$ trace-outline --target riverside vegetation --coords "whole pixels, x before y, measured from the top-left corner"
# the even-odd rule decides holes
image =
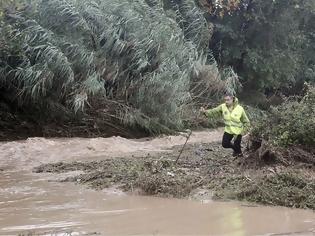
[[[201,157],[197,147],[190,146],[179,163],[174,165],[173,160],[177,153],[177,148],[168,156],[154,156],[144,159],[128,159],[106,160],[99,163],[61,163],[38,167],[35,172],[50,171],[57,172],[75,169],[85,170],[85,174],[66,180],[90,184],[94,189],[117,185],[128,192],[137,189],[146,194],[182,197],[192,196],[200,188],[210,192],[213,197],[245,200],[270,204],[314,209],[315,121],[315,97],[314,87],[315,75],[314,30],[315,6],[314,1],[278,0],[257,1],[167,0],[97,0],[93,1],[73,0],[2,0],[0,7],[0,140],[22,139],[31,136],[60,137],[91,137],[118,135],[132,138],[150,135],[169,134],[188,128],[213,127],[221,124],[203,120],[198,114],[199,106],[211,106],[217,103],[224,92],[234,92],[245,102],[253,125],[248,143],[245,157],[235,161],[216,144],[200,147]],[[95,164],[100,168],[95,171]]]

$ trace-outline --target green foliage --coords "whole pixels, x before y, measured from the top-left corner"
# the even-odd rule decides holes
[[[276,145],[287,146],[296,144],[308,147],[312,147],[315,142],[315,87],[309,87],[307,92],[305,96],[301,99],[288,100],[281,105],[277,107],[273,107],[268,117],[263,119],[257,123],[256,127],[253,129],[253,133],[255,136],[259,136],[268,140],[272,142]]]
[[[242,0],[240,5],[234,11],[220,17],[213,14],[209,16],[210,21],[214,23],[215,27],[213,38],[210,46],[214,53],[215,57],[218,61],[219,65],[230,66],[240,75],[244,87],[254,89],[265,90],[290,89],[297,84],[303,84],[304,81],[315,81],[314,70],[315,66],[314,47],[314,33],[315,6],[312,0],[303,1],[289,0],[276,0],[256,1]]]
[[[217,70],[215,62],[207,60],[207,42],[210,37],[209,28],[201,12],[191,0],[173,2],[168,9],[162,1],[97,0],[93,1],[73,0],[33,0],[26,3],[19,1],[19,7],[15,6],[9,9],[4,18],[4,22],[0,29],[0,87],[24,108],[34,107],[47,114],[55,113],[49,108],[62,106],[66,110],[78,113],[86,112],[99,104],[105,104],[109,101],[117,101],[122,109],[106,115],[115,117],[129,125],[137,125],[153,133],[167,129],[178,129],[183,127],[183,115],[190,104],[194,102],[192,98],[198,95],[191,91],[193,74],[201,68],[212,65],[213,70]],[[204,91],[211,90],[212,85],[208,84]],[[215,79],[219,80],[225,76],[217,76]],[[49,103],[59,104],[55,106],[48,106]],[[234,80],[230,87],[233,91]],[[106,105],[102,108],[107,109]]]

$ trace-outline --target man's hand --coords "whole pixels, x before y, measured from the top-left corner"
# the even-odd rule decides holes
[[[247,134],[243,135],[244,140],[245,139],[249,138],[250,134],[251,133],[245,133]]]

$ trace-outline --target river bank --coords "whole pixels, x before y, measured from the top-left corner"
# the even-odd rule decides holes
[[[32,170],[36,173],[48,172],[53,173],[64,173],[72,171],[80,171],[84,173],[63,179],[62,181],[83,184],[91,188],[99,190],[115,187],[129,193],[136,193],[142,195],[196,199],[204,199],[239,200],[262,204],[280,206],[309,209],[315,209],[315,166],[296,162],[286,165],[282,163],[264,163],[246,154],[242,157],[236,159],[231,155],[231,151],[223,149],[218,141],[210,143],[196,143],[187,145],[177,163],[175,163],[182,146],[176,146],[166,153],[150,153],[144,156],[133,155],[129,157],[113,158],[98,161],[84,162],[61,162],[41,165]]]
[[[187,145],[178,162],[174,162],[186,139],[184,135],[132,140],[119,137],[103,138],[64,138],[60,139],[32,138],[22,141],[0,142],[0,172],[2,176],[0,180],[0,235],[151,235],[274,235],[313,235],[315,230],[314,212],[309,205],[312,195],[305,196],[310,189],[312,169],[306,170],[306,166],[292,165],[294,171],[300,170],[299,178],[309,173],[310,178],[304,187],[302,182],[292,182],[289,188],[284,182],[272,183],[285,193],[289,193],[288,202],[299,202],[289,196],[300,196],[301,202],[293,207],[309,208],[308,210],[272,206],[261,206],[257,200],[240,202],[228,199],[241,199],[234,196],[245,189],[244,184],[252,188],[258,185],[263,176],[269,177],[284,176],[286,168],[280,166],[248,161],[244,159],[232,160],[231,151],[220,148],[222,129],[193,132]],[[260,184],[259,188],[263,190],[271,184],[267,181],[263,181],[266,185]],[[274,189],[275,193],[267,192],[271,197],[278,193]],[[273,205],[281,205],[277,201]]]

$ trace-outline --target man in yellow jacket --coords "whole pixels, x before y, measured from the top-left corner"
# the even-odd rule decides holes
[[[238,156],[242,156],[241,145],[242,135],[245,135],[248,131],[250,126],[250,122],[247,116],[243,107],[238,104],[238,99],[231,94],[225,94],[224,99],[225,103],[222,104],[212,109],[206,110],[201,106],[200,111],[210,118],[213,118],[219,115],[223,117],[225,125],[224,133],[222,141],[222,146],[225,148],[232,148],[234,152],[233,151],[233,156],[237,157]],[[234,143],[231,142],[234,137]]]

